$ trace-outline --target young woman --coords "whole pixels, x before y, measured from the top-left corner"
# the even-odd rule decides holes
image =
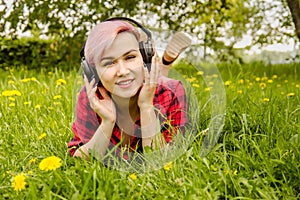
[[[188,121],[186,98],[184,89],[180,81],[171,79],[160,75],[160,65],[156,54],[152,57],[150,73],[144,66],[143,59],[139,47],[140,36],[138,32],[132,24],[122,20],[114,20],[100,23],[91,31],[86,42],[85,49],[85,59],[90,66],[95,68],[102,84],[95,87],[95,78],[89,83],[86,77],[84,78],[85,86],[81,89],[76,107],[76,118],[72,126],[74,136],[68,145],[69,151],[72,156],[79,157],[88,158],[91,152],[97,158],[102,159],[109,150],[118,145],[120,146],[116,149],[125,148],[130,151],[136,151],[141,153],[148,149],[162,149],[167,143],[171,142],[174,135],[184,131],[184,127]]]

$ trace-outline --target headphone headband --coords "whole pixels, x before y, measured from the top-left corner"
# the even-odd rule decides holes
[[[150,31],[143,26],[138,22],[130,18],[124,17],[114,17],[107,19],[102,22],[108,21],[121,20],[128,21],[134,24],[145,32],[148,38],[147,37],[147,42],[150,43],[151,43],[152,38],[151,33]],[[85,56],[85,54],[84,56],[85,50],[86,41],[85,41],[82,46],[80,53],[80,56],[83,60]]]

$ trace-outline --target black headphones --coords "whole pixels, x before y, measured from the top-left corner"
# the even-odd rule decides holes
[[[124,20],[130,22],[140,28],[147,36],[147,41],[140,41],[139,44],[140,53],[141,53],[145,67],[147,67],[148,71],[152,70],[151,69],[151,61],[154,54],[154,50],[153,49],[151,32],[136,21],[132,19],[124,17],[113,17],[115,18],[110,18],[104,21]],[[87,76],[89,83],[95,77],[95,81],[100,87],[101,83],[99,78],[95,67],[90,67],[86,60],[84,55],[85,47],[86,42],[85,41],[80,52],[81,60],[82,60],[81,65],[83,69],[85,74]]]

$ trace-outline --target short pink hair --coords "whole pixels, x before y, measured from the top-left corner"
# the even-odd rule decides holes
[[[100,61],[104,51],[112,44],[116,37],[119,33],[127,31],[133,34],[137,39],[138,42],[140,37],[140,36],[138,32],[133,25],[125,21],[119,20],[113,20],[111,21],[105,21],[100,23],[93,28],[90,33],[87,39],[85,47],[85,58],[89,64],[90,66],[95,67],[98,62]]]

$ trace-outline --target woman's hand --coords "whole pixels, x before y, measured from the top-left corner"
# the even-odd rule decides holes
[[[87,93],[91,108],[101,117],[102,121],[105,121],[109,122],[114,123],[116,122],[116,109],[114,104],[111,98],[108,94],[105,88],[101,87],[94,87],[95,83],[95,79],[94,79],[89,83],[87,78],[88,77],[84,76],[84,81]],[[99,99],[99,97],[97,97],[96,92],[97,88],[100,93],[103,98],[104,99]]]
[[[160,65],[157,58],[156,53],[152,58],[150,74],[148,70],[148,69],[144,67],[144,74],[145,80],[143,85],[140,91],[138,101],[138,105],[140,109],[147,109],[153,106],[153,100],[154,96],[158,81],[158,77],[160,72]]]

